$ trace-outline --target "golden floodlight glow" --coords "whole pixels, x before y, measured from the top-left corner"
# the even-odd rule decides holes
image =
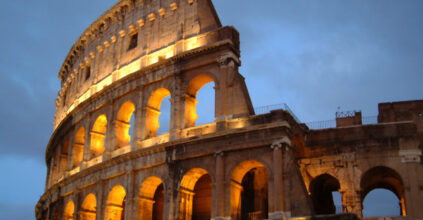
[[[130,124],[130,120],[133,113],[135,109],[135,105],[132,102],[128,101],[121,106],[117,114],[117,120],[115,123],[115,141],[116,141],[115,145],[116,149],[118,149],[127,145],[131,141],[131,137],[129,134]]]
[[[196,98],[198,91],[205,85],[210,82],[211,82],[215,81],[211,77],[205,74],[202,74],[192,79],[186,90],[188,95],[186,95],[185,100],[186,100],[185,105],[185,118],[187,119],[185,122],[185,128],[191,127],[195,126],[195,123],[198,117],[196,110],[196,106],[198,102],[195,98]]]
[[[82,204],[82,209],[80,212],[81,219],[86,220],[95,220],[96,218],[96,212],[97,202],[96,198],[94,194],[90,193],[85,198]]]
[[[194,37],[176,42],[174,44],[150,54],[137,59],[130,63],[110,73],[102,80],[93,85],[79,97],[75,97],[75,100],[70,107],[66,110],[64,110],[65,114],[57,114],[55,122],[55,129],[59,125],[62,120],[76,108],[79,104],[84,102],[92,96],[101,91],[106,87],[117,81],[150,65],[157,63],[163,59],[168,59],[180,53],[198,48],[207,44],[208,43],[201,39],[206,39],[204,37],[200,38],[199,36],[194,36]],[[177,52],[175,45],[178,45],[182,43],[184,50]],[[142,60],[147,60],[147,63],[143,63]]]
[[[191,219],[192,213],[193,213],[194,195],[195,195],[194,190],[196,184],[199,179],[205,175],[208,175],[208,172],[206,170],[199,168],[194,168],[190,170],[183,176],[183,177],[180,184],[179,192],[180,196],[179,205],[180,209],[179,210],[180,219]]]
[[[91,134],[91,140],[90,149],[92,154],[92,158],[100,155],[104,152],[105,148],[104,142],[106,136],[105,136],[107,128],[107,119],[106,115],[102,114],[96,120],[93,126]]]
[[[121,185],[117,185],[112,188],[107,198],[107,204],[105,216],[105,219],[110,220],[121,220],[122,218],[122,214],[124,207],[124,202],[126,195],[125,189]]]
[[[73,220],[74,218],[74,203],[71,201],[69,201],[66,206],[65,209],[63,216],[63,219],[66,220]]]
[[[236,167],[232,173],[231,178],[230,191],[231,203],[230,201],[231,211],[231,216],[240,216],[241,212],[241,193],[243,190],[243,188],[241,184],[244,177],[246,173],[255,168],[261,168],[265,166],[261,163],[257,161],[253,160],[248,160],[241,163]]]
[[[146,131],[146,137],[155,137],[157,134],[158,129],[160,126],[159,120],[161,104],[164,98],[170,95],[171,95],[170,91],[165,88],[159,88],[153,92],[148,101],[146,109],[146,125],[145,123]]]
[[[160,178],[153,176],[151,176],[144,180],[140,188],[138,201],[137,206],[138,207],[137,212],[137,219],[140,220],[149,220],[153,219],[153,205],[157,202],[154,200],[154,196],[159,185],[162,184],[162,180]]]

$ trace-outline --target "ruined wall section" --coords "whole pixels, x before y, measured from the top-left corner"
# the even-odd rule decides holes
[[[211,43],[202,41],[198,36],[207,32],[220,28],[221,24],[210,0],[161,0],[157,1],[147,0],[120,0],[88,27],[71,49],[61,68],[59,75],[61,82],[61,90],[56,101],[55,129],[64,118],[78,105],[114,82],[140,69],[182,53]]]

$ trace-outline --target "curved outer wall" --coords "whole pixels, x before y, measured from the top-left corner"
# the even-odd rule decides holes
[[[296,121],[287,111],[279,110],[256,116],[244,80],[238,69],[240,65],[239,34],[233,27],[222,27],[210,0],[121,0],[91,24],[72,47],[59,72],[62,87],[57,99],[54,131],[46,150],[46,162],[48,169],[45,192],[35,208],[37,219],[220,219],[266,218],[279,219],[294,216],[312,216],[318,213],[319,199],[313,194],[319,188],[312,183],[329,179],[339,181],[333,186],[342,193],[342,210],[361,216],[364,195],[379,184],[395,192],[401,200],[403,214],[415,218],[423,216],[415,204],[422,204],[421,176],[411,172],[422,172],[421,159],[421,123],[418,119],[384,122],[375,125],[319,130],[311,130]],[[215,97],[214,122],[197,126],[196,93],[207,83],[214,83]],[[162,100],[169,95],[171,100],[169,131],[158,136]],[[369,157],[369,152],[377,158]]]

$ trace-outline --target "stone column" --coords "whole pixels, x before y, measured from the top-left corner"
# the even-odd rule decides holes
[[[273,150],[273,172],[274,176],[273,181],[273,194],[274,192],[273,199],[274,209],[272,213],[269,213],[269,219],[284,219],[291,216],[290,210],[288,210],[288,206],[285,202],[285,182],[283,178],[284,170],[284,164],[283,166],[284,159],[287,160],[290,158],[283,158],[283,154],[288,154],[291,149],[291,141],[286,137],[283,138],[272,143],[271,147]]]
[[[151,220],[153,216],[153,206],[155,202],[154,200],[148,198],[138,197],[137,200],[137,214],[136,218],[132,218],[132,219],[143,220]]]
[[[125,219],[136,219],[136,215],[135,211],[137,208],[137,195],[135,195],[136,191],[135,180],[135,174],[133,171],[129,171],[126,175],[127,185],[128,186],[127,189],[125,207]]]
[[[144,92],[143,91],[139,91],[140,95],[139,102],[134,112],[135,115],[134,120],[134,129],[133,136],[134,134],[133,141],[134,139],[133,143],[132,150],[136,150],[137,148],[137,143],[141,142],[144,138],[145,134],[144,135],[145,127],[145,114],[143,104],[144,106],[143,97]]]
[[[216,196],[214,200],[215,200],[215,204],[212,206],[216,209],[215,214],[215,220],[219,220],[224,219],[225,213],[225,191],[224,187],[225,183],[224,178],[224,162],[223,157],[224,153],[223,152],[219,152],[215,154],[216,160],[216,190],[215,194]]]
[[[87,167],[87,163],[91,158],[91,148],[90,150],[91,144],[91,132],[92,127],[90,127],[91,123],[88,123],[88,125],[86,129],[85,128],[84,142],[85,142],[84,146],[83,155],[83,159],[81,162],[81,169],[83,169]]]
[[[363,207],[362,206],[361,195],[361,191],[360,191],[352,189],[342,192],[340,192],[342,197],[342,200],[343,212],[354,213],[361,218],[362,216],[362,211]]]
[[[107,194],[110,192],[105,192],[105,182],[104,180],[97,183],[99,185],[96,187],[100,187],[100,192],[98,195],[97,202],[96,213],[97,219],[105,219],[105,215],[107,204]]]
[[[193,206],[193,201],[195,193],[189,190],[183,189],[179,189],[179,219],[182,220],[191,220],[192,216]]]
[[[400,198],[402,208],[402,212],[410,218],[415,219],[423,219],[423,209],[421,209],[421,205],[423,201],[421,190],[419,184],[420,180],[419,177],[422,172],[421,166],[421,159],[422,151],[419,149],[409,149],[407,150],[400,150],[399,155],[400,153],[401,159],[403,164],[405,162],[406,172],[401,174],[404,182],[403,184],[404,192],[404,198]]]
[[[131,127],[130,123],[118,120],[115,120],[113,124],[114,128],[114,133],[113,135],[114,139],[113,144],[111,150],[111,152],[120,148],[124,147],[129,144],[130,140],[130,137],[128,136],[127,135],[129,131],[130,125]]]
[[[66,163],[67,168],[65,172],[65,175],[66,177],[69,176],[69,171],[73,169],[73,162],[74,146],[75,135],[73,132],[73,136],[74,137],[70,138],[69,143],[68,150],[67,165]]]
[[[273,183],[274,188],[273,193],[274,191],[273,200],[274,208],[274,212],[270,213],[269,214],[269,218],[272,219],[284,218],[285,217],[284,208],[284,190],[282,176],[283,169],[282,158],[282,144],[280,143],[275,143],[270,146],[273,150],[273,169],[274,179],[273,177],[274,185]]]
[[[114,147],[115,133],[115,129],[116,125],[115,123],[116,119],[115,118],[114,109],[111,110],[112,114],[110,116],[110,121],[108,117],[107,126],[106,130],[104,143],[105,149],[103,153],[103,161],[107,160],[111,158],[111,152],[112,152]],[[114,104],[113,102],[112,107]],[[107,118],[107,113],[106,116]]]
[[[230,206],[230,213],[231,217],[229,217],[236,220],[240,219],[241,215],[241,209],[240,211],[241,203],[241,193],[243,190],[243,188],[241,184],[232,180],[231,179],[230,186],[230,201],[231,199]]]

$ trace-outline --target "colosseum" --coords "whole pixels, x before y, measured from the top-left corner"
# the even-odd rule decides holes
[[[387,189],[397,195],[402,216],[385,219],[423,219],[423,167],[421,162],[423,134],[423,101],[410,101],[380,104],[377,122],[370,124],[363,123],[361,112],[338,114],[334,128],[314,129],[299,121],[287,108],[277,109],[261,114],[255,114],[244,79],[237,69],[241,66],[239,34],[234,27],[222,26],[211,0],[120,0],[88,27],[71,48],[59,72],[62,87],[57,98],[53,133],[46,149],[47,174],[45,191],[35,208],[36,219],[68,220],[177,219],[181,220],[202,219],[359,219],[363,217],[363,200],[370,191],[379,188]],[[214,83],[214,122],[202,125],[197,124],[197,92],[209,83]],[[166,97],[170,97],[170,116],[168,133],[158,133],[162,102]],[[334,203],[332,192],[340,192],[341,204],[340,213]]]

